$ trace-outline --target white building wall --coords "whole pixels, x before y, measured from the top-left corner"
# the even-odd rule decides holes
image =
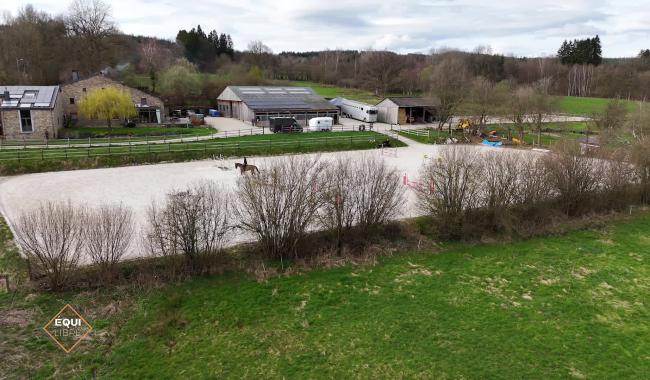
[[[386,99],[376,105],[378,112],[378,122],[386,123],[391,124],[398,124],[398,117],[399,107],[394,103],[388,99]]]

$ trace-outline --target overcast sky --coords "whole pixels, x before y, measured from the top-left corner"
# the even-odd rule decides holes
[[[480,45],[490,45],[495,52],[520,56],[554,55],[563,40],[591,36],[597,34],[601,35],[604,57],[634,56],[642,49],[650,47],[650,0],[482,0],[401,0],[397,1],[331,0],[283,0],[263,1],[241,0],[233,1],[211,0],[105,0],[111,4],[115,21],[123,32],[173,39],[179,29],[190,29],[199,23],[205,31],[215,29],[232,35],[236,49],[243,50],[250,40],[261,40],[275,52],[320,50],[328,48],[392,50],[398,52],[428,52],[433,48],[453,48],[471,50]],[[56,14],[66,12],[66,0],[3,0],[0,9],[15,13],[21,7],[30,3],[39,9]]]

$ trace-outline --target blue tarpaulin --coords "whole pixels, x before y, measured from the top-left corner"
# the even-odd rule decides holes
[[[481,143],[481,144],[496,147],[498,147],[503,145],[501,141],[490,141],[486,139],[484,139]]]

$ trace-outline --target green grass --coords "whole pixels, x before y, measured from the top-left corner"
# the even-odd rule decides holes
[[[574,140],[586,136],[587,126],[586,122],[555,122],[551,123],[544,123],[541,141],[544,146],[550,145],[562,139],[568,140],[572,139]],[[424,129],[431,131],[430,135],[422,136],[401,132],[399,134],[404,137],[426,144],[436,144],[443,143],[449,136],[447,129],[440,130],[435,128],[433,129]],[[525,125],[524,143],[529,144],[537,144],[538,137],[536,129],[533,125]],[[489,124],[482,129],[486,132],[496,130],[499,136],[507,136],[508,124]],[[463,133],[458,131],[454,131],[453,136],[458,140],[463,141]],[[515,127],[510,125],[513,137],[518,137],[517,131]],[[589,132],[594,134],[594,131]]]
[[[558,97],[558,105],[560,112],[573,115],[590,116],[595,113],[602,112],[612,99],[587,97],[586,97],[562,96],[564,97]],[[638,106],[639,102],[626,100],[622,100],[628,110],[632,111]]]
[[[105,127],[78,127],[64,128],[61,134],[63,139],[72,138],[106,138],[111,137],[118,138],[122,138],[130,136],[135,138],[140,137],[152,136],[156,137],[167,136],[184,136],[207,135],[217,132],[214,128],[208,127],[193,127],[189,128],[183,127],[164,127],[153,126],[149,127],[136,127],[132,128],[118,127],[111,128]],[[55,142],[53,139],[51,142]]]
[[[377,96],[371,92],[364,90],[352,88],[348,88],[306,81],[294,81],[289,84],[295,86],[310,87],[318,94],[324,97],[329,98],[342,97],[371,104],[375,104],[381,101],[383,98]]]
[[[375,148],[378,141],[386,139],[386,136],[375,132],[315,132],[311,133],[279,134],[254,135],[194,142],[122,146],[79,148],[63,148],[12,150],[0,150],[0,175],[10,175],[24,173],[119,166],[168,161],[183,161],[209,158],[216,155],[231,156],[246,156],[337,151]],[[404,146],[399,141],[393,141],[393,146]]]
[[[275,278],[262,282],[237,274],[201,278],[155,290],[39,295],[31,300],[20,298],[14,308],[36,310],[28,328],[2,328],[4,358],[0,371],[19,377],[45,378],[49,376],[87,378],[95,368],[100,378],[473,378],[552,379],[579,378],[646,378],[650,370],[650,214],[632,220],[615,222],[605,228],[571,232],[567,234],[507,244],[477,245],[453,244],[440,253],[408,252],[381,259],[376,265],[347,266]],[[98,331],[69,356],[61,353],[38,328],[67,301],[78,307]],[[126,305],[120,314],[112,316],[98,312],[106,303],[118,300]],[[0,295],[0,313],[8,310]]]

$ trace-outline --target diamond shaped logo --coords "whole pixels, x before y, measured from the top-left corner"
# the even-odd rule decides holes
[[[70,304],[66,304],[43,328],[48,335],[68,354],[94,329]]]

